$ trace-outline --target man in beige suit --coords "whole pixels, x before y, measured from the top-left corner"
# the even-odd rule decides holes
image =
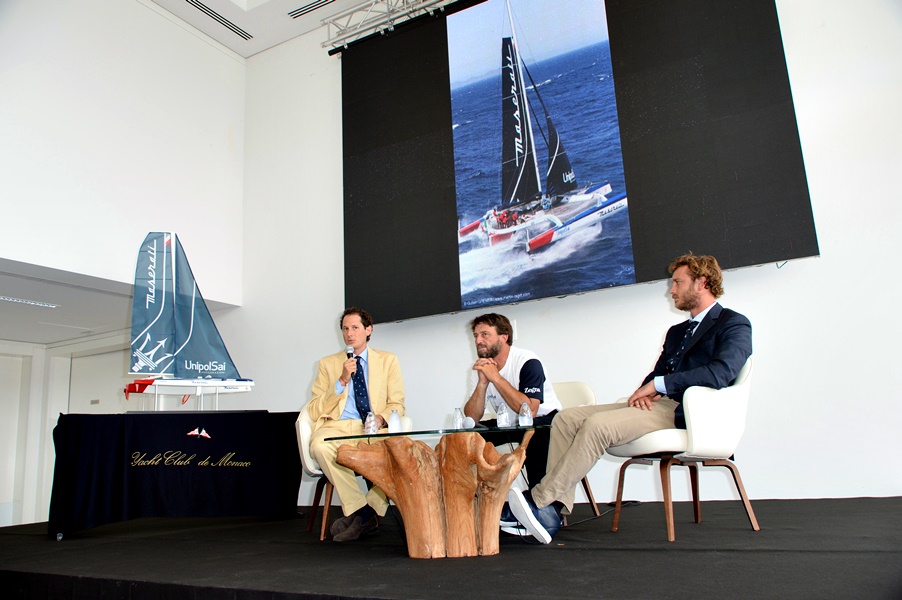
[[[336,463],[337,451],[343,442],[325,442],[324,438],[363,434],[367,412],[373,412],[380,428],[385,428],[392,411],[396,410],[402,417],[405,411],[403,382],[397,357],[393,354],[367,347],[373,328],[372,318],[366,311],[352,306],[344,311],[340,320],[340,327],[346,346],[354,351],[350,356],[343,351],[322,358],[319,363],[317,376],[312,387],[312,398],[305,408],[315,423],[312,435],[310,449],[328,479],[333,485],[339,496],[345,517],[332,523],[331,531],[334,541],[351,541],[378,528],[377,514],[384,517],[389,502],[380,488],[374,487],[364,494],[361,490],[354,471]]]

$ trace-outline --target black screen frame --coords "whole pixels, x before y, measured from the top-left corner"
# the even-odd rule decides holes
[[[606,6],[627,188],[636,280],[642,283],[666,278],[669,261],[688,251],[716,256],[725,270],[818,255],[819,250],[775,3],[769,1],[703,0],[676,3],[663,0],[606,0]],[[393,33],[361,41],[342,52],[344,188],[345,304],[365,307],[379,323],[461,311],[446,20],[450,14],[480,2],[456,3],[442,15],[421,17],[396,28]]]

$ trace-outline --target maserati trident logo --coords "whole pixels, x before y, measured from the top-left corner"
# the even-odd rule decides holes
[[[136,361],[132,368],[132,372],[138,373],[147,368],[153,371],[157,370],[160,364],[173,356],[171,353],[165,353],[164,346],[168,340],[164,339],[159,342],[147,352],[147,347],[153,344],[151,340],[150,334],[147,334],[140,348],[135,349],[132,354]],[[162,356],[156,359],[156,354],[162,350]]]

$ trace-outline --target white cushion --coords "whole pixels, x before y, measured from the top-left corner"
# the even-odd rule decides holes
[[[649,433],[631,442],[622,445],[609,447],[607,451],[610,455],[621,457],[631,457],[662,452],[671,452],[678,453],[686,451],[688,447],[688,435],[686,430],[676,429],[665,429]]]

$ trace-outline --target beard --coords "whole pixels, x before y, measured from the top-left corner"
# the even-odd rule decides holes
[[[495,358],[499,354],[501,347],[501,342],[499,341],[493,346],[477,347],[477,355],[481,358]]]
[[[685,293],[674,298],[675,307],[679,310],[684,311],[691,311],[699,306],[701,295],[700,293],[692,288]]]

